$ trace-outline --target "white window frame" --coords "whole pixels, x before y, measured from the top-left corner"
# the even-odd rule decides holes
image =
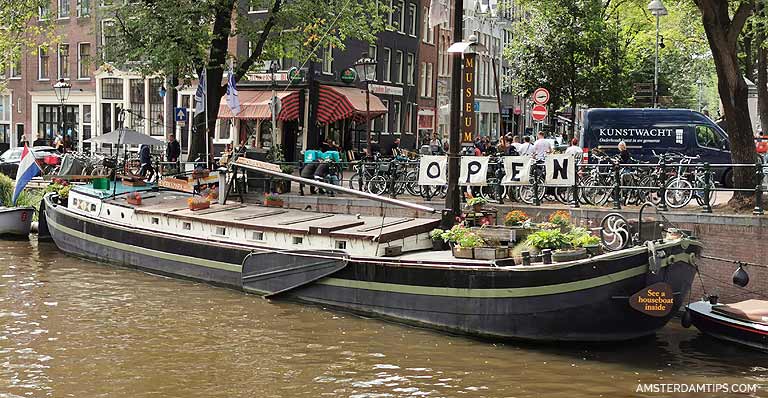
[[[386,47],[384,49],[384,66],[386,67],[383,72],[383,81],[389,83],[391,83],[391,63],[392,59],[391,54],[391,49]]]
[[[38,81],[50,81],[50,55],[48,49],[43,46],[38,47]],[[41,59],[44,53],[48,62],[46,62],[47,66],[48,76],[43,78],[42,73],[42,65],[43,67],[42,59]]]
[[[257,9],[252,5],[250,5],[249,8],[248,14],[265,14],[269,12],[269,10],[267,9]]]
[[[329,75],[333,75],[333,48],[331,44],[328,44],[327,48],[324,49],[323,54],[322,70],[323,74]]]
[[[93,65],[92,58],[92,53],[93,47],[90,42],[79,42],[78,45],[78,49],[77,72],[77,80],[91,80],[90,74],[86,76],[81,75],[81,69],[83,60],[82,57],[82,46],[86,43],[89,47],[89,62]]]
[[[415,86],[415,81],[414,77],[416,58],[414,53],[408,53],[407,56],[406,67],[407,73],[405,81],[410,86]]]
[[[77,5],[77,17],[80,18],[90,17],[91,7],[91,0],[77,0],[76,7]],[[83,7],[83,4],[87,4],[87,7]]]
[[[428,44],[434,44],[434,34],[435,30],[433,26],[432,28],[429,23],[429,7],[424,7],[423,19],[422,36],[422,42]]]
[[[417,108],[415,103],[410,103],[409,101],[407,108],[408,108],[407,117],[408,117],[406,127],[406,134],[414,134],[414,122],[415,116],[417,113]]]
[[[389,0],[389,8],[390,10],[388,14],[388,21],[387,30],[392,30],[393,19],[394,9],[394,1],[396,0]]]
[[[387,110],[387,111],[383,116],[383,131],[380,133],[383,135],[389,134],[389,100],[385,100],[381,99],[382,103]]]
[[[69,61],[71,52],[70,53],[70,48],[69,43],[59,43],[57,50],[57,75],[59,79],[70,80],[71,76],[71,70],[69,69],[70,63]],[[62,63],[62,48],[66,46],[67,52],[67,59],[65,63]],[[66,66],[69,73],[66,77],[62,75],[62,66]]]
[[[110,25],[110,23],[113,27],[115,23],[115,20],[111,19],[105,19],[101,20],[101,45],[102,49],[106,48],[106,43],[105,26]],[[105,58],[103,61],[107,61]],[[102,54],[102,58],[103,56],[105,54]]]
[[[393,134],[401,134],[400,128],[402,119],[402,105],[400,101],[394,101],[393,104],[393,109],[397,110],[397,112],[395,112],[395,118],[394,123]]]
[[[404,0],[398,0],[398,8],[400,12],[399,15],[399,22],[398,20],[399,25],[397,29],[398,33],[405,34],[405,26],[404,28],[406,18],[405,17],[406,9]]]
[[[12,80],[20,80],[22,77],[22,73],[21,54],[18,55],[20,55],[18,59],[14,60],[9,66],[9,79]]]
[[[38,21],[47,21],[50,17],[50,11],[51,6],[49,2],[45,7],[41,6],[38,7]]]
[[[396,50],[396,60],[397,70],[395,76],[395,83],[399,84],[403,84],[403,82],[404,52],[400,50]]]
[[[58,19],[64,20],[65,19],[69,19],[71,14],[71,4],[70,0],[57,0],[57,13]],[[67,14],[66,15],[62,15],[61,11],[63,10],[62,4],[66,5]]]
[[[410,37],[416,37],[417,31],[417,11],[418,9],[416,3],[408,3],[408,7],[410,15],[409,22],[410,20],[410,25],[408,30]]]

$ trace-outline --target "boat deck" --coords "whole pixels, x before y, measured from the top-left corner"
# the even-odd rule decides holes
[[[214,201],[208,209],[193,211],[188,209],[187,200],[190,196],[184,193],[161,191],[157,192],[143,192],[142,205],[131,205],[121,195],[105,202],[134,209],[135,214],[159,215],[219,225],[259,229],[260,230],[304,234],[329,235],[339,237],[376,241],[384,243],[421,233],[425,233],[438,226],[439,220],[434,219],[403,217],[377,217],[342,214],[323,213],[283,208],[266,207],[258,204],[229,203],[223,206]]]

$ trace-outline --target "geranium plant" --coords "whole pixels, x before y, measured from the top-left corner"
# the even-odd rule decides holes
[[[505,215],[505,225],[509,226],[521,224],[529,220],[530,218],[526,213],[520,210],[512,210]]]
[[[562,210],[558,210],[550,215],[548,221],[552,223],[562,227],[570,224],[571,220],[570,214],[567,212]]]
[[[278,201],[282,200],[282,199],[278,193],[265,193],[265,198],[263,198],[267,201]]]

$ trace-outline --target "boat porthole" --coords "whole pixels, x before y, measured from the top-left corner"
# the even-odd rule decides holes
[[[695,253],[691,253],[689,262],[691,265],[695,265],[696,261],[696,255]]]
[[[674,255],[670,255],[667,259],[667,264],[670,265],[674,264],[675,260],[675,256]]]
[[[121,218],[125,218],[124,214],[125,213],[121,212]]]
[[[111,213],[109,209],[107,209],[107,215],[111,215]]]

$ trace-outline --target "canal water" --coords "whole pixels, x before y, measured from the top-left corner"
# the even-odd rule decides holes
[[[740,383],[768,385],[768,356],[721,344],[673,322],[655,337],[617,344],[583,346],[579,344],[558,345],[496,344],[368,319],[311,306],[269,301],[236,291],[81,260],[61,254],[52,243],[23,242],[0,242],[0,397],[338,397],[565,397],[695,396],[710,397],[728,394],[637,394],[638,384],[667,384]],[[766,387],[742,396],[768,396]]]

